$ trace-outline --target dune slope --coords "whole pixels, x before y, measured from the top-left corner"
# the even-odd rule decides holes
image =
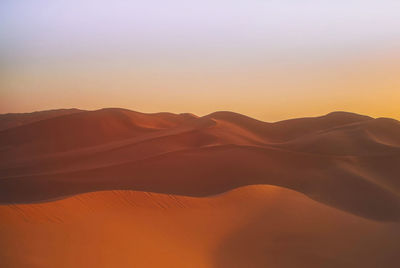
[[[201,198],[128,191],[110,191],[85,194],[57,201],[38,204],[32,204],[0,206],[2,248],[0,257],[5,267],[219,267],[382,267],[397,267],[400,262],[398,254],[398,242],[400,238],[399,223],[376,222],[352,215],[316,202],[297,192],[279,187],[258,185],[240,188],[218,196]]]

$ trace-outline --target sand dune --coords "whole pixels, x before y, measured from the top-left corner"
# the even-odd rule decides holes
[[[0,202],[36,202],[70,195],[99,190],[129,189],[195,196],[206,196],[221,193],[241,186],[255,184],[271,184],[291,188],[306,194],[316,200],[365,217],[384,220],[400,220],[399,182],[400,164],[400,131],[399,122],[387,119],[376,119],[344,112],[332,113],[322,117],[297,119],[274,123],[265,123],[233,112],[218,112],[199,118],[188,114],[178,115],[165,113],[155,114],[145,114],[119,109],[102,109],[102,110],[65,115],[5,130],[0,132],[2,164],[0,170]]]
[[[272,186],[250,186],[213,197],[198,198],[130,191],[113,191],[85,194],[58,201],[39,204],[0,206],[0,216],[2,220],[0,231],[4,247],[0,254],[6,267],[227,267],[381,267],[398,267],[400,260],[398,254],[398,242],[400,238],[400,225],[396,223],[387,223],[368,220],[325,206],[291,190]]]
[[[145,134],[155,131],[175,126],[188,117],[184,115],[181,116],[172,114],[164,113],[149,115],[121,109],[103,109],[98,111],[69,114],[46,120],[42,120],[29,124],[18,127],[6,129],[0,133],[0,146],[16,146],[25,145],[24,150],[32,154],[54,153],[60,151],[66,151],[78,148],[93,146],[113,141]]]
[[[59,264],[65,261],[64,267],[115,267],[131,267],[135,264],[141,267],[157,267],[156,262],[172,264],[166,267],[187,267],[188,262],[197,263],[189,267],[380,267],[383,261],[386,267],[397,267],[400,263],[395,253],[399,248],[400,196],[400,123],[392,119],[371,117],[338,111],[321,117],[295,119],[272,123],[264,122],[231,112],[217,112],[201,117],[190,114],[157,113],[147,114],[121,109],[113,108],[94,111],[62,110],[58,112],[43,112],[31,116],[15,115],[0,127],[0,214],[3,220],[0,230],[6,238],[1,240],[9,267],[63,267]],[[52,258],[40,254],[39,247],[46,252],[53,243],[71,256],[55,252]],[[105,259],[97,258],[95,253],[85,260],[82,247],[95,247]],[[26,260],[19,259],[16,241],[22,239],[25,244]],[[97,226],[89,232],[84,244],[85,233],[93,225]],[[153,254],[161,257],[154,260],[147,260]],[[104,244],[106,238],[110,240],[113,247]],[[131,249],[135,252],[134,258],[127,252]],[[145,261],[155,262],[149,266],[144,265]],[[63,239],[70,241],[63,245]]]
[[[71,114],[75,113],[82,112],[82,110],[76,109],[58,109],[56,110],[52,110],[35,112],[31,113],[18,113],[0,114],[0,130],[4,130],[6,129],[28,124],[63,115]]]

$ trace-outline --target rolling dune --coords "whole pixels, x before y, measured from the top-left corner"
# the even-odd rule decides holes
[[[0,130],[3,130],[40,121],[64,115],[82,112],[82,110],[76,109],[60,109],[56,110],[42,111],[30,113],[16,113],[0,114]]]
[[[400,248],[400,123],[393,119],[369,117],[345,112],[335,112],[321,117],[293,119],[274,123],[263,122],[232,112],[217,112],[201,117],[190,114],[157,113],[147,114],[115,108],[94,111],[62,110],[56,115],[51,111],[30,116],[14,115],[5,121],[0,119],[0,242],[3,262],[8,267],[372,267],[399,267],[400,261],[397,253]]]
[[[218,196],[199,198],[131,191],[110,191],[85,194],[57,201],[38,204],[0,206],[2,247],[1,256],[6,267],[227,267],[381,267],[397,267],[400,261],[398,254],[398,242],[400,238],[400,224],[373,221],[352,215],[316,202],[297,192],[279,187],[258,185],[240,188]]]

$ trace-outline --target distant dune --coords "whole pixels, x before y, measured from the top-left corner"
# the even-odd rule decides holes
[[[82,112],[82,110],[76,109],[60,109],[56,110],[41,111],[29,113],[16,113],[0,114],[0,130],[3,130],[31,123],[64,115]]]
[[[46,111],[30,114],[0,114],[0,246],[2,250],[0,261],[8,267],[373,267],[400,267],[400,231],[400,122],[386,118],[376,118],[345,112],[335,112],[319,117],[293,119],[272,123],[263,122],[234,112],[217,112],[201,117],[190,114],[157,113],[147,114],[115,108],[93,111],[71,110]]]

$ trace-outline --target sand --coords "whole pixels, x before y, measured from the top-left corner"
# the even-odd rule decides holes
[[[40,113],[43,118],[32,121],[22,119],[28,115],[11,115],[18,123],[2,125],[0,120],[0,229],[1,262],[7,267],[399,267],[400,242],[400,123],[393,119],[369,117],[340,111],[319,117],[294,119],[273,123],[262,122],[233,112],[218,112],[202,117],[189,114],[175,114],[167,113],[145,114],[123,109],[112,108],[93,111],[76,111],[47,116],[45,111]]]

